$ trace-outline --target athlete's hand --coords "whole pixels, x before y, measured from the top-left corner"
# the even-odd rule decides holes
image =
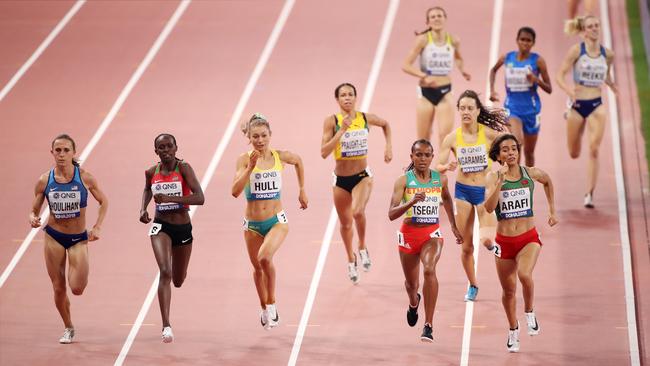
[[[259,151],[255,150],[253,150],[250,155],[249,157],[248,170],[251,171],[254,169],[258,160],[261,155]]]
[[[95,226],[93,226],[93,227],[88,233],[88,240],[91,241],[95,241],[99,239],[100,238],[99,234],[101,230],[99,227]]]
[[[37,228],[41,226],[41,220],[39,216],[36,216],[32,211],[29,218],[31,228]]]
[[[305,191],[304,188],[301,188],[300,191],[298,199],[299,199],[300,205],[300,209],[306,209],[308,206],[308,199]]]
[[[437,82],[436,84],[435,80],[434,76],[430,75],[428,75],[421,79],[423,84],[427,87],[431,87],[434,88],[437,86]]]
[[[346,131],[348,130],[352,123],[352,120],[351,120],[349,115],[346,114],[343,118],[341,126],[341,130]]]
[[[158,193],[153,196],[154,201],[158,204],[172,202],[171,198],[172,197],[164,194]]]
[[[493,102],[499,102],[500,100],[499,96],[497,92],[491,92],[489,100]]]
[[[505,163],[504,165],[500,167],[497,171],[497,178],[496,185],[500,185],[505,179],[505,175],[508,171],[508,167]]]
[[[446,167],[446,171],[455,171],[457,167],[458,164],[456,160],[452,160],[454,161],[451,161],[445,165]]]
[[[456,242],[457,244],[461,244],[463,243],[463,239],[461,234],[457,227],[454,224],[452,227],[452,232],[456,238]]]
[[[464,71],[463,70],[462,75],[467,81],[470,81],[471,79],[471,75],[468,73]]]
[[[388,163],[392,161],[392,148],[389,146],[387,146],[384,153],[384,159],[385,163]]]
[[[559,223],[559,221],[554,213],[550,213],[552,214],[549,214],[548,223],[550,227],[554,226]]]
[[[426,194],[423,192],[419,192],[415,194],[412,199],[411,202],[415,203],[424,201],[426,197]]]
[[[140,216],[139,221],[146,224],[150,222],[151,220],[149,216],[147,211],[146,210],[142,210],[140,213]]]
[[[531,83],[537,83],[538,81],[538,77],[534,74],[532,72],[528,72],[526,76],[527,81]]]

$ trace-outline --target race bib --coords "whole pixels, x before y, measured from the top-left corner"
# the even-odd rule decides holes
[[[487,153],[485,145],[479,145],[475,146],[465,146],[457,148],[457,157],[458,163],[463,173],[479,172],[485,170],[488,166],[488,160]]]
[[[48,194],[48,198],[50,209],[56,219],[66,219],[80,216],[81,193],[78,191],[50,191]]]
[[[500,214],[502,218],[506,219],[532,216],[530,188],[526,187],[500,191],[499,205],[500,207]]]
[[[364,128],[365,129],[351,130],[347,130],[343,135],[340,140],[341,152],[341,157],[354,157],[363,156],[367,155],[368,145],[368,130]]]
[[[249,185],[252,198],[257,200],[278,199],[282,188],[282,180],[280,171],[273,170],[269,171],[262,171],[251,173]]]
[[[532,72],[530,66],[523,67],[519,67],[507,66],[505,69],[505,74],[506,86],[510,91],[515,92],[524,92],[529,90],[533,85],[532,83],[527,80],[527,75]]]
[[[164,182],[156,183],[152,184],[151,189],[154,195],[158,194],[162,194],[168,196],[178,197],[182,197],[182,183],[177,181],[178,182]],[[166,211],[177,210],[181,208],[183,204],[171,202],[165,203],[156,203],[156,211]]]
[[[427,195],[424,201],[419,202],[412,206],[412,222],[420,224],[437,224],[439,220],[439,209],[441,200],[439,196],[433,195]]]
[[[160,223],[153,223],[150,228],[149,231],[148,235],[150,236],[154,236],[158,234],[161,230],[162,228],[162,224]]]

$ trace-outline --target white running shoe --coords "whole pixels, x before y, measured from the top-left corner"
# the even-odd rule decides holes
[[[275,304],[269,304],[265,306],[267,307],[266,308],[268,320],[268,329],[278,326],[279,322],[279,316],[277,312],[277,309]]]
[[[172,328],[168,326],[169,327],[164,327],[162,333],[162,342],[165,343],[170,343],[173,341],[174,337],[172,330]]]
[[[519,325],[517,322],[517,328],[514,330],[509,330],[508,335],[507,346],[507,350],[512,353],[514,353],[518,352],[520,348],[519,331]]]
[[[540,328],[535,315],[534,311],[529,313],[525,312],[527,322],[528,334],[531,336],[538,335],[540,331]]]
[[[261,324],[265,330],[266,330],[270,329],[269,324],[268,314],[268,310],[267,309],[263,309],[260,314],[260,318]]]
[[[64,344],[68,344],[72,343],[73,337],[74,339],[75,332],[74,328],[65,328],[64,332],[62,336],[59,340],[59,343]]]
[[[592,209],[594,208],[593,202],[593,198],[592,193],[586,193],[584,199],[584,207]]]
[[[367,249],[360,249],[359,252],[361,259],[362,266],[365,272],[368,272],[370,269],[372,264]]]
[[[351,262],[353,263],[348,263],[348,276],[352,283],[356,285],[359,281],[359,274],[357,268],[357,266],[355,262]]]

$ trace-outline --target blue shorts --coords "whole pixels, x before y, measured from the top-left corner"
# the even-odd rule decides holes
[[[597,98],[588,100],[576,100],[571,107],[575,110],[585,119],[597,108],[602,104],[602,97]]]
[[[540,124],[540,114],[537,113],[525,114],[510,113],[508,117],[518,119],[522,122],[522,126],[524,134],[529,135],[536,135],[539,133],[541,125]]]
[[[284,211],[280,211],[280,212],[268,219],[263,221],[251,221],[245,218],[244,219],[243,227],[245,231],[251,231],[263,237],[265,237],[268,233],[276,224],[280,223],[287,224],[288,222],[286,215]]]
[[[454,197],[457,199],[466,201],[473,205],[479,205],[483,203],[485,199],[485,186],[471,186],[456,182],[455,187],[455,192]]]
[[[81,242],[87,241],[88,239],[87,231],[77,234],[67,234],[59,232],[55,230],[49,226],[45,226],[43,230],[57,242],[66,249],[68,249],[73,246]]]

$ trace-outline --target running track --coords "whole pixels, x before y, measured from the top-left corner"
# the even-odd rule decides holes
[[[339,82],[348,81],[358,86],[361,106],[390,1],[296,1],[248,99],[245,89],[285,3],[279,0],[252,2],[192,1],[128,96],[83,165],[96,176],[111,202],[101,241],[91,244],[91,277],[85,295],[71,299],[77,335],[71,347],[55,343],[63,328],[54,307],[42,256],[42,234],[38,234],[0,289],[0,364],[113,364],[120,353],[157,272],[144,225],[137,221],[144,169],[155,161],[151,141],[158,132],[169,131],[177,136],[180,156],[191,163],[199,177],[203,177],[239,102],[244,101],[243,116],[259,110],[272,119],[273,146],[299,153],[305,162],[310,209],[299,212],[294,172],[288,168],[283,202],[291,223],[291,233],[275,260],[278,273],[277,296],[282,325],[271,332],[260,330],[256,297],[239,227],[244,203],[228,195],[236,156],[248,147],[238,130],[229,140],[206,190],[206,205],[197,209],[193,221],[196,241],[186,284],[173,292],[172,321],[177,338],[171,346],[160,343],[160,316],[155,299],[123,361],[127,365],[168,364],[280,365],[288,364],[332,208],[330,177],[333,161],[320,159],[318,151],[323,117],[337,110],[332,91]],[[551,230],[544,224],[546,209],[543,195],[537,193],[537,223],[545,244],[536,271],[536,309],[544,332],[534,339],[522,334],[521,354],[507,354],[499,287],[492,259],[482,250],[478,259],[479,300],[475,305],[466,359],[473,365],[622,365],[631,364],[611,132],[608,126],[601,150],[601,172],[594,212],[582,209],[586,159],[570,160],[566,151],[563,120],[564,97],[556,87],[552,96],[543,94],[543,128],[538,147],[538,164],[554,178],[560,226]],[[434,345],[419,343],[420,326],[411,329],[404,324],[405,299],[402,275],[393,238],[398,225],[385,219],[392,183],[406,163],[414,131],[415,81],[400,71],[400,64],[413,42],[413,30],[421,28],[428,2],[405,0],[399,3],[369,109],[392,122],[394,137],[394,161],[386,166],[380,157],[383,144],[380,131],[372,133],[370,165],[377,176],[368,209],[368,241],[374,264],[371,273],[363,273],[359,287],[347,281],[338,227],[333,235],[296,363],[308,365],[386,364],[460,364],[465,320],[465,277],[459,264],[459,249],[449,239],[438,267],[440,291],[434,323]],[[81,153],[112,108],[179,4],[171,1],[86,2],[0,103],[0,120],[5,128],[0,143],[13,158],[6,159],[11,178],[2,181],[3,192],[10,192],[0,204],[4,217],[0,238],[0,263],[3,272],[29,231],[26,218],[36,177],[50,167],[49,142],[60,131],[72,134]],[[639,113],[631,67],[623,0],[609,4],[619,88],[619,114],[638,329],[642,365],[649,363],[650,265],[647,228],[648,175],[638,134]],[[75,2],[0,2],[0,40],[4,46],[0,77],[0,88],[8,82]],[[461,50],[473,79],[467,83],[454,73],[455,94],[469,87],[485,94],[494,2],[467,3],[440,1],[449,14],[449,30],[461,38]],[[553,77],[567,48],[575,41],[562,35],[560,15],[566,11],[564,2],[522,2],[505,0],[497,53],[515,48],[514,37],[522,13],[539,35],[535,50],[545,57]],[[89,223],[96,213],[91,203]]]

